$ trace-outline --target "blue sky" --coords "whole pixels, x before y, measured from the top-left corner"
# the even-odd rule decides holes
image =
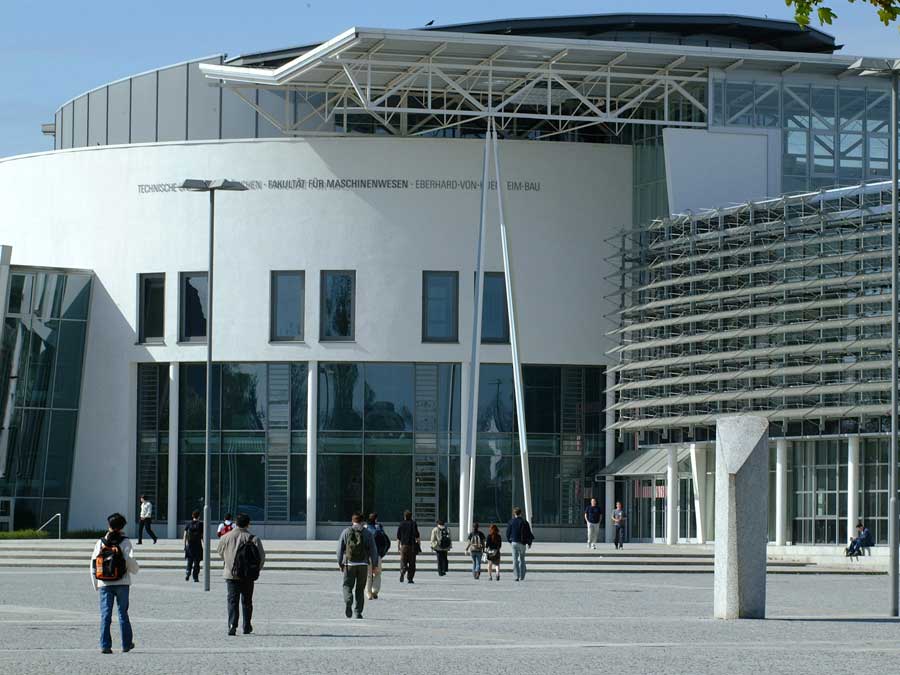
[[[49,149],[51,142],[40,134],[40,123],[51,121],[59,105],[76,95],[110,81],[150,69],[213,53],[226,52],[230,55],[302,44],[326,39],[352,26],[415,28],[433,19],[437,24],[510,17],[621,12],[658,12],[729,13],[789,19],[793,16],[782,0],[677,2],[656,0],[558,0],[554,2],[461,0],[438,3],[374,0],[255,2],[228,0],[198,3],[189,0],[141,2],[97,0],[45,0],[39,3],[27,0],[0,0],[0,47],[4,84],[0,98],[0,157]],[[870,4],[830,0],[838,16],[834,26],[824,28],[835,36],[846,54],[900,57],[900,30],[881,26]]]

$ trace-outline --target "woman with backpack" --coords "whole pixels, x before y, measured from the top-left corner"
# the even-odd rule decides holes
[[[436,554],[437,559],[438,575],[442,576],[446,575],[448,568],[448,553],[452,546],[452,539],[449,530],[442,519],[438,519],[436,527],[431,531],[431,547]]]
[[[471,555],[473,563],[472,571],[474,579],[480,579],[482,557],[485,545],[485,534],[479,530],[479,523],[474,521],[472,529],[467,538],[466,551]]]
[[[488,563],[489,579],[494,580],[493,568],[496,568],[496,581],[500,579],[500,563],[501,555],[500,550],[502,546],[502,538],[496,525],[492,524],[489,529],[489,532],[485,542],[485,553]]]

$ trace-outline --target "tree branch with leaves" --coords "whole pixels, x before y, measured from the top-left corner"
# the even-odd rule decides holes
[[[830,7],[831,0],[785,0],[787,6],[794,8],[796,21],[800,26],[807,27],[814,11],[821,25],[831,25],[834,19],[838,17],[837,13]],[[876,9],[878,17],[884,25],[888,26],[897,21],[900,16],[900,0],[860,0],[861,2],[872,5]],[[847,0],[852,4],[858,0]],[[823,4],[828,1],[828,5]]]

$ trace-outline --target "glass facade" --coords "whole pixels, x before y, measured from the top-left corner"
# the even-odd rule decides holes
[[[506,293],[505,278],[503,272],[484,272],[484,279],[482,317],[482,328],[481,335],[482,343],[509,343],[509,325]]]
[[[181,304],[180,313],[181,319],[180,340],[185,341],[205,341],[207,333],[207,323],[208,279],[206,271],[196,273],[182,273],[181,278],[180,300]]]
[[[137,477],[136,494],[146,496],[154,505],[154,519],[166,520],[168,513],[169,408],[169,365],[165,363],[147,363],[137,365],[138,394],[137,429]],[[139,508],[136,507],[132,516],[136,523],[139,516]]]
[[[422,305],[422,342],[458,342],[458,301],[459,273],[455,271],[439,272],[426,270],[423,274]]]
[[[356,276],[354,271],[326,271],[321,271],[320,326],[320,340],[327,341],[352,341],[355,337],[355,286]]]
[[[271,276],[271,303],[270,307],[271,327],[270,340],[275,341],[300,341],[304,340],[305,276],[303,271],[272,271]]]
[[[11,273],[5,318],[0,339],[0,497],[11,497],[14,529],[37,527],[56,513],[61,513],[64,530],[67,522],[87,323],[91,294],[92,276],[88,273],[13,269]]]

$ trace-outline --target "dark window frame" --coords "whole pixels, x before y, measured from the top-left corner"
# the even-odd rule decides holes
[[[459,272],[451,270],[423,270],[421,291],[422,297],[422,329],[421,338],[423,343],[459,343]],[[427,280],[430,275],[440,275],[451,276],[454,281],[453,320],[453,331],[452,336],[446,337],[431,337],[427,334],[428,316],[428,310]]]
[[[208,289],[209,279],[208,270],[195,271],[179,272],[179,279],[178,300],[179,306],[179,342],[183,343],[198,344],[207,344],[210,327],[207,316],[206,335],[189,337],[185,335],[185,320],[186,316],[185,289],[185,285],[187,278],[195,276],[202,276],[206,278]]]
[[[501,271],[485,271],[484,274],[485,287],[488,278],[501,278],[503,281],[504,294],[503,292],[503,301],[506,308],[506,319],[504,323],[504,336],[499,338],[488,338],[484,336],[484,324],[483,320],[485,305],[484,298],[485,288],[482,288],[482,318],[480,339],[482,344],[510,344],[509,313],[509,308],[507,302],[505,273]],[[477,272],[475,278],[476,287],[474,292],[477,293]]]
[[[282,343],[286,342],[303,343],[305,340],[306,282],[304,270],[271,270],[269,284],[269,326],[270,330],[269,341],[275,343]],[[277,317],[277,303],[276,292],[278,275],[285,275],[294,274],[299,275],[301,286],[301,292],[299,300],[299,336],[280,336],[276,335]]]
[[[355,342],[356,316],[357,305],[356,300],[357,281],[356,270],[342,269],[331,269],[327,270],[320,270],[319,307],[319,342]],[[324,332],[326,317],[325,309],[326,277],[329,274],[347,274],[351,276],[352,292],[350,326],[350,336],[325,336]]]
[[[166,305],[165,298],[166,274],[164,273],[142,273],[138,275],[138,292],[139,296],[138,309],[138,340],[139,344],[165,344],[165,309]],[[145,333],[145,327],[146,323],[145,316],[147,290],[144,282],[156,279],[162,279],[163,303],[162,311],[163,315],[163,333],[159,336],[152,336],[148,337]]]

